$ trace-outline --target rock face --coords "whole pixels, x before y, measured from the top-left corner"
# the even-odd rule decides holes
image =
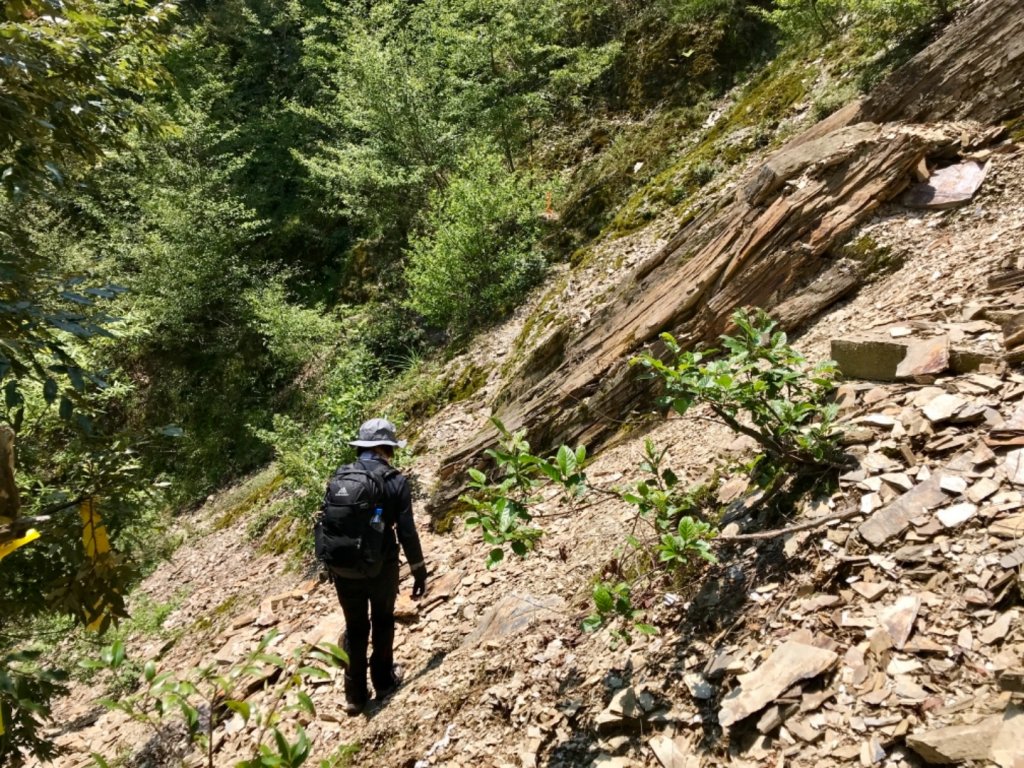
[[[527,389],[509,392],[497,413],[510,429],[527,428],[535,449],[565,442],[603,443],[617,428],[619,418],[650,396],[650,383],[640,382],[625,363],[646,345],[656,354],[663,351],[657,335],[669,330],[684,347],[711,340],[726,329],[730,313],[738,306],[776,307],[787,297],[785,317],[791,326],[803,322],[837,296],[855,287],[848,277],[823,286],[814,284],[829,249],[883,204],[904,190],[923,157],[948,151],[959,141],[965,148],[985,141],[986,132],[973,136],[959,125],[942,127],[884,123],[891,120],[920,121],[967,117],[990,122],[1024,107],[1024,7],[1012,0],[981,3],[935,43],[902,68],[862,104],[843,110],[789,143],[749,176],[735,196],[723,195],[710,201],[655,255],[627,277],[577,335],[556,334],[533,369],[551,371],[542,377],[526,376]],[[482,452],[493,443],[493,432],[488,430],[468,440],[443,463],[440,486],[430,506],[443,510],[461,493],[465,467],[483,463]],[[800,302],[798,287],[810,281],[813,297]]]

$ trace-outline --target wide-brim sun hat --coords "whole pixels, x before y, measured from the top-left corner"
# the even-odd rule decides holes
[[[402,448],[406,447],[407,441],[396,439],[396,426],[386,419],[376,418],[365,422],[360,426],[357,439],[349,441],[349,445],[356,447],[365,447],[388,446]]]

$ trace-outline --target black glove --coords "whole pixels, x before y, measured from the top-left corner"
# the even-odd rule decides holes
[[[427,572],[425,565],[422,564],[412,570],[414,582],[411,596],[415,599],[423,596],[426,590]]]

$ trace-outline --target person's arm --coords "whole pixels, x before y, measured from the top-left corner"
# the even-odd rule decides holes
[[[399,475],[398,512],[396,523],[397,537],[408,562],[414,578],[414,586],[412,592],[413,598],[422,596],[425,592],[427,572],[421,545],[416,527],[412,509],[411,494],[407,480],[404,476]]]

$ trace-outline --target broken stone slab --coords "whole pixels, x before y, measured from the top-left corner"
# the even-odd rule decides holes
[[[933,210],[950,208],[969,202],[980,188],[987,174],[988,163],[983,164],[976,161],[967,161],[933,172],[927,181],[912,185],[902,196],[902,203],[909,207]]]
[[[510,594],[503,598],[484,614],[477,628],[463,642],[464,647],[509,637],[523,632],[535,621],[558,618],[564,613],[566,606],[565,599],[558,595],[537,596]]]
[[[719,713],[719,722],[723,727],[727,727],[759,711],[800,681],[816,677],[834,666],[839,657],[835,652],[793,641],[787,641],[777,648],[768,659],[754,671],[738,676],[739,686],[725,697]]]
[[[920,733],[907,734],[906,744],[930,764],[947,764],[973,760],[986,760],[989,756],[992,745],[1002,726],[1002,716],[992,716],[970,725],[955,725]]]
[[[924,375],[935,375],[948,369],[950,355],[948,337],[944,336],[928,340],[896,339],[887,337],[856,336],[831,340],[830,354],[844,377],[877,381],[896,381]]]
[[[611,714],[624,718],[634,719],[638,718],[641,714],[637,706],[637,699],[635,690],[631,687],[626,687],[616,692],[606,710]]]
[[[989,526],[988,530],[990,534],[1001,537],[1013,539],[1024,538],[1024,514],[1018,514],[1013,516],[996,521]]]
[[[879,618],[881,624],[888,633],[896,650],[903,650],[909,638],[921,606],[921,598],[915,595],[906,595],[901,597],[890,607],[882,612]]]
[[[937,511],[936,516],[943,526],[947,528],[956,528],[971,519],[976,515],[978,510],[977,506],[971,503],[962,503]]]
[[[1017,449],[1008,453],[1005,459],[1004,464],[1007,473],[1007,477],[1010,482],[1016,485],[1024,485],[1024,449]]]
[[[1004,556],[999,563],[1000,567],[1007,569],[1015,569],[1023,565],[1024,565],[1024,547],[1022,547]]]
[[[786,729],[797,738],[806,743],[812,744],[824,737],[824,731],[816,729],[804,720],[791,720],[786,723]]]
[[[991,645],[1004,639],[1007,635],[1017,617],[1016,611],[1007,611],[1002,614],[991,624],[983,629],[978,635],[979,640],[986,645]]]
[[[908,343],[905,355],[895,370],[895,375],[898,380],[915,380],[920,377],[937,375],[945,371],[950,366],[949,337],[944,335],[932,338]]]
[[[967,479],[957,476],[945,476],[940,483],[942,489],[947,492],[954,495],[961,494],[965,492],[967,488]]]
[[[942,478],[948,473],[938,472],[875,513],[857,528],[860,536],[871,545],[877,547],[906,530],[910,525],[910,521],[925,512],[943,504],[947,498],[941,487]]]
[[[398,595],[396,600],[394,612],[395,618],[400,621],[404,621],[414,619],[419,615],[420,602],[413,600],[407,593],[403,592]]]
[[[702,675],[694,671],[683,676],[684,683],[694,698],[700,700],[707,700],[714,697],[716,690],[714,686]]]
[[[1024,761],[1024,709],[1011,705],[1003,715],[1001,726],[991,746],[990,753],[990,759],[1002,768],[1018,768]]]
[[[969,401],[957,395],[945,393],[934,398],[923,407],[922,411],[928,420],[933,424],[941,423],[952,419],[969,406]]]
[[[888,584],[884,583],[860,581],[850,584],[851,588],[863,597],[870,603],[882,595],[888,588]]]
[[[1000,483],[992,478],[983,478],[972,485],[967,491],[967,498],[972,502],[976,504],[980,503],[1000,489]]]
[[[341,646],[342,640],[341,636],[344,630],[344,617],[340,610],[336,610],[326,616],[312,629],[302,637],[302,642],[309,645],[314,646],[322,642],[327,642]]]
[[[672,738],[666,735],[660,735],[652,738],[648,743],[655,756],[663,768],[698,768],[700,764],[699,756],[692,754],[690,744],[681,737]]]

